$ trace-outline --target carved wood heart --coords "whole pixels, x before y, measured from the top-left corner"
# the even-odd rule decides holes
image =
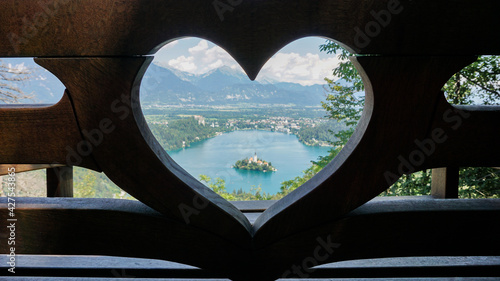
[[[43,119],[45,125],[39,128],[28,122],[11,124],[21,129],[18,134],[0,139],[0,147],[15,148],[22,135],[27,133],[54,138],[49,142],[23,142],[23,154],[3,154],[2,163],[42,164],[53,163],[76,165],[104,172],[124,190],[184,228],[186,233],[202,233],[202,239],[223,244],[221,257],[201,250],[198,257],[181,261],[202,267],[235,273],[250,267],[266,268],[266,278],[273,279],[295,260],[306,257],[317,242],[313,239],[302,242],[297,253],[287,251],[292,245],[282,242],[295,237],[327,234],[328,230],[322,228],[368,201],[390,186],[402,173],[443,166],[499,165],[500,151],[485,149],[498,143],[498,136],[489,134],[496,126],[487,119],[498,118],[499,111],[483,111],[479,109],[459,109],[448,105],[440,90],[449,77],[476,58],[470,54],[483,53],[500,54],[500,40],[491,40],[487,30],[477,30],[463,23],[469,15],[466,11],[468,1],[443,2],[402,0],[374,1],[328,0],[312,1],[227,1],[233,9],[221,10],[211,1],[149,1],[86,0],[45,2],[48,6],[19,5],[13,0],[6,0],[0,16],[0,56],[39,56],[36,62],[54,73],[68,88],[63,98],[56,106],[43,109],[0,109],[0,124],[23,116],[27,120]],[[366,86],[366,103],[362,118],[352,138],[336,159],[311,180],[264,212],[252,226],[240,211],[196,180],[175,163],[160,146],[147,127],[139,103],[139,84],[154,52],[166,43],[184,36],[194,36],[208,39],[227,50],[246,71],[250,79],[254,79],[265,62],[277,51],[290,42],[305,36],[321,36],[337,40],[357,54],[378,54],[353,58]],[[22,18],[34,19],[42,13],[47,14],[47,21],[35,27],[37,31],[28,34]],[[483,4],[483,17],[473,19],[494,27],[498,17]],[[442,17],[445,10],[447,25],[461,26],[460,36],[444,31]],[[420,144],[429,140],[434,142],[432,153],[426,154]],[[461,44],[465,33],[477,46]],[[176,253],[165,253],[165,259],[176,260]],[[490,156],[477,156],[482,146]],[[490,6],[499,7],[498,1],[487,1]],[[186,238],[186,251],[197,251],[189,245]],[[383,14],[385,22],[376,21]],[[431,3],[436,9],[427,10]],[[475,127],[474,136],[469,133]]]

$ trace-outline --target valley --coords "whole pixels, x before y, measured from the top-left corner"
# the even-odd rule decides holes
[[[214,137],[227,132],[242,130],[259,130],[289,134],[297,136],[298,140],[307,146],[329,146],[335,139],[331,132],[343,129],[345,125],[320,117],[325,114],[322,108],[284,107],[275,106],[266,108],[226,107],[224,111],[213,107],[199,107],[187,109],[180,107],[167,107],[151,109],[144,109],[147,122],[150,129],[164,149],[168,151],[189,147],[192,143]]]

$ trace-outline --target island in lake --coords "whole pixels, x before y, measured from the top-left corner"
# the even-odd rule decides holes
[[[271,165],[271,163],[258,158],[256,152],[253,157],[247,158],[248,159],[238,160],[233,166],[233,168],[247,170],[260,171],[264,172],[271,171],[277,171],[277,169]]]

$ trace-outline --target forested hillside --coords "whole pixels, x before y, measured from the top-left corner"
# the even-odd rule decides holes
[[[196,118],[191,117],[172,121],[167,124],[149,124],[150,130],[164,149],[168,151],[182,148],[190,145],[191,143],[213,137],[219,132],[227,131],[226,127],[214,127],[202,125]]]
[[[330,145],[336,140],[335,133],[346,128],[344,124],[330,121],[331,122],[325,122],[318,125],[314,127],[303,127],[298,131],[297,136],[299,141],[307,145],[313,146],[320,145]]]

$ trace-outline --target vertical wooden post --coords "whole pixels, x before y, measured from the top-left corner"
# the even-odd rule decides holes
[[[73,167],[64,166],[62,167],[58,167],[50,168],[46,169],[47,179],[47,197],[73,197]]]
[[[445,168],[437,168],[432,170],[432,174],[431,195],[436,198],[458,198],[459,173],[459,167],[447,167]]]

